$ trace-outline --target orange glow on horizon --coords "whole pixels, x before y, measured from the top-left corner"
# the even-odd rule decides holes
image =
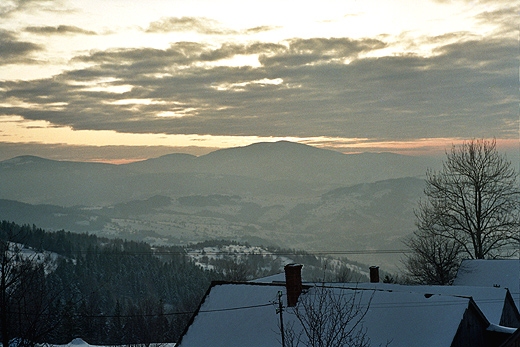
[[[366,152],[390,152],[398,154],[414,156],[440,156],[450,149],[452,145],[458,145],[470,139],[460,138],[426,138],[395,140],[382,140],[366,138],[317,137],[271,137],[230,135],[226,136],[201,135],[197,134],[157,134],[121,133],[105,130],[75,130],[69,127],[57,126],[45,121],[28,121],[19,116],[2,116],[0,120],[4,127],[0,131],[0,141],[6,144],[23,144],[46,147],[45,146],[65,148],[80,147],[85,149],[90,153],[76,154],[77,160],[118,164],[124,164],[155,157],[168,153],[185,153],[197,156],[203,155],[218,149],[245,146],[260,142],[274,142],[283,140],[305,144],[320,148],[333,150],[346,154]],[[511,151],[515,150],[520,151],[520,139],[496,139],[497,147],[501,150]],[[131,148],[140,148],[139,151],[128,150]],[[40,152],[36,148],[33,152]]]
[[[396,140],[380,141],[368,139],[358,139],[354,142],[342,142],[341,138],[319,141],[310,140],[301,142],[317,147],[331,149],[347,154],[353,154],[367,152],[391,152],[406,155],[417,156],[430,155],[428,156],[444,155],[453,145],[457,146],[471,139],[461,138],[425,138],[401,140]],[[520,139],[496,139],[497,147],[501,150],[520,150]]]

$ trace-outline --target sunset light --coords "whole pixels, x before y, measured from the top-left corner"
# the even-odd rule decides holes
[[[146,3],[111,1],[64,1],[58,10],[48,1],[10,2],[0,8],[2,38],[0,42],[0,146],[10,144],[0,159],[19,153],[14,146],[18,144],[36,154],[46,146],[58,143],[62,146],[84,146],[99,150],[95,158],[77,158],[83,160],[99,160],[103,146],[161,146],[165,150],[205,153],[214,149],[286,138],[347,153],[369,151],[387,151],[412,155],[436,155],[455,143],[475,137],[495,138],[501,143],[509,144],[518,138],[517,95],[517,35],[508,27],[514,12],[507,0],[495,2],[387,1],[325,1],[308,6],[290,1],[270,1],[251,6],[235,0],[170,2],[155,0]],[[132,160],[126,151],[119,160]]]

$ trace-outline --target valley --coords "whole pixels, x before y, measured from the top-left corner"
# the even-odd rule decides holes
[[[402,240],[414,230],[414,208],[422,194],[423,184],[422,175],[433,161],[385,153],[350,155],[287,142],[278,142],[218,151],[202,157],[171,155],[132,164],[117,165],[65,162],[57,162],[35,157],[19,157],[0,163],[0,178],[4,183],[0,188],[0,214],[2,218],[20,223],[36,224],[49,230],[65,230],[93,233],[100,236],[115,237],[164,245],[186,245],[207,240],[224,239],[266,246],[271,245],[314,252],[343,254],[356,261],[383,266],[392,271],[398,269],[400,255],[394,251],[403,249]]]

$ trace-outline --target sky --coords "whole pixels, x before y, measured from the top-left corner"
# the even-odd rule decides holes
[[[252,1],[234,0],[55,0],[3,0],[0,4],[0,161],[20,155],[36,155],[52,159],[122,163],[178,152],[201,155],[220,148],[242,146],[261,141],[289,140],[348,153],[388,151],[411,155],[441,154],[453,144],[474,138],[495,138],[500,149],[514,150],[519,148],[519,3],[515,0],[329,0],[311,1],[277,0]]]

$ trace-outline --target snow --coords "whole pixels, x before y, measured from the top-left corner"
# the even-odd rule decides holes
[[[517,328],[513,328],[505,327],[494,324],[490,324],[488,328],[485,330],[489,331],[503,333],[508,334],[512,334],[516,332]]]
[[[506,260],[463,260],[453,283],[454,286],[476,286],[489,287],[508,288],[517,306],[520,307],[520,260],[516,259],[510,259]]]
[[[453,340],[463,316],[470,303],[470,298],[438,295],[426,295],[418,293],[365,290],[357,290],[335,287],[333,290],[339,294],[341,290],[348,295],[356,294],[363,307],[369,307],[363,322],[373,345],[385,344],[391,340],[391,347],[406,346],[449,346]],[[249,284],[220,284],[213,286],[180,344],[183,347],[210,345],[215,346],[247,346],[251,347],[273,345],[280,345],[279,317],[276,313],[277,292],[281,291],[285,299],[285,285],[251,283]],[[284,324],[289,325],[297,321],[289,308],[284,310]],[[305,295],[310,295],[317,287],[312,287]]]
[[[424,294],[431,294],[455,296],[466,297],[472,297],[479,308],[489,321],[499,325],[502,314],[502,310],[506,301],[507,289],[503,288],[468,286],[444,286],[422,285],[404,285],[380,283],[352,283],[344,285],[358,288],[383,290],[393,292],[412,292]]]
[[[489,321],[496,324],[500,323],[503,307],[506,302],[507,288],[491,287],[465,286],[444,286],[422,285],[405,285],[381,283],[347,283],[343,284],[333,283],[328,283],[329,286],[342,286],[357,289],[368,289],[393,292],[403,292],[457,296],[464,297],[472,297],[479,308]],[[285,275],[282,273],[270,276],[250,281],[257,283],[285,283]]]
[[[208,247],[189,249],[187,253],[195,262],[196,265],[206,270],[214,270],[215,268],[213,265],[206,263],[212,260],[221,259],[228,257],[232,257],[239,258],[249,254],[268,256],[274,259],[279,258],[283,261],[282,257],[277,256],[266,250],[260,247],[256,246],[237,245],[231,244],[232,245],[227,245]],[[206,262],[202,260],[206,258]],[[270,268],[265,270],[271,270]]]
[[[6,255],[12,259],[16,260],[16,256],[20,256],[21,259],[28,260],[40,264],[44,263],[45,261],[49,261],[45,265],[45,273],[50,273],[56,269],[56,260],[60,257],[57,253],[46,251],[36,251],[32,248],[26,246],[22,244],[12,242],[8,242],[8,247]]]
[[[215,285],[205,300],[190,329],[183,339],[180,346],[201,346],[210,345],[214,347],[243,346],[253,347],[271,345],[280,345],[279,335],[275,332],[279,331],[278,324],[278,315],[276,314],[275,303],[280,289],[285,296],[285,286],[276,286],[237,284],[231,285]]]
[[[384,344],[391,341],[391,346],[450,346],[454,338],[465,311],[469,305],[469,299],[465,298],[436,295],[428,296],[417,293],[406,293],[374,292],[374,297],[370,305],[369,313],[367,315],[365,325],[368,329],[368,333],[375,345]]]
[[[71,341],[68,345],[69,346],[77,346],[75,347],[84,346],[89,346],[85,341],[80,338],[75,338],[75,339]]]
[[[285,283],[285,273],[279,273],[273,275],[256,279],[250,281],[250,282],[255,283]]]

